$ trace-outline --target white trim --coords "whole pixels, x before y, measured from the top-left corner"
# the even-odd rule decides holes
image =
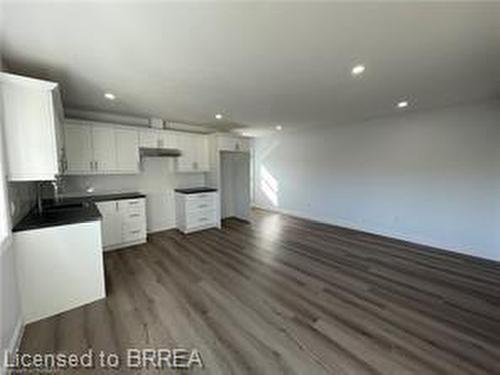
[[[500,258],[489,258],[473,254],[465,249],[452,248],[444,246],[440,243],[427,239],[395,231],[386,231],[378,229],[362,227],[358,225],[348,221],[323,217],[322,218],[318,218],[296,211],[284,209],[276,207],[269,207],[253,203],[252,207],[258,208],[263,210],[282,214],[323,224],[331,225],[366,233],[408,242],[415,245],[425,246],[458,254],[466,255],[471,257],[495,262],[499,262]]]
[[[0,82],[2,83],[17,84],[21,84],[27,86],[33,86],[47,90],[51,90],[55,89],[58,85],[58,83],[53,82],[45,80],[42,80],[34,78],[8,73],[2,72],[0,75]]]
[[[13,354],[19,349],[24,332],[25,325],[20,317],[17,322],[12,336],[7,347],[5,349],[9,354]],[[6,368],[5,370],[4,363],[5,353],[1,353],[0,366],[0,375],[6,375],[10,373]]]
[[[4,253],[6,251],[12,246],[13,242],[13,237],[11,231],[8,236],[4,239],[0,245],[0,255],[1,257]]]

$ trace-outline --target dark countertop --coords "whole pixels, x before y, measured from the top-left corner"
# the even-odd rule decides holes
[[[46,207],[40,215],[36,208],[31,211],[13,228],[13,232],[23,231],[58,226],[101,220],[101,215],[96,205],[92,202],[82,202],[80,206],[73,203],[70,207],[65,207],[61,205],[54,207]]]
[[[117,200],[130,199],[145,198],[147,195],[137,192],[128,192],[126,193],[120,193],[98,194],[86,194],[79,196],[77,195],[65,198],[63,199],[66,201],[70,201],[68,200],[75,201],[88,200],[96,202]]]
[[[37,229],[56,226],[66,225],[101,220],[101,215],[95,203],[94,202],[128,199],[142,198],[146,195],[136,192],[124,193],[102,194],[75,196],[64,198],[57,204],[52,200],[44,200],[43,204],[44,208],[42,214],[39,214],[36,208],[31,210],[19,223],[14,226],[13,232]]]
[[[175,189],[175,192],[183,194],[193,194],[202,193],[213,192],[217,192],[217,190],[216,188],[204,187],[195,187],[193,188]]]

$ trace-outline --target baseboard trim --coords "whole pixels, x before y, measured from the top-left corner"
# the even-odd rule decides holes
[[[151,234],[168,230],[174,229],[177,227],[173,224],[162,228],[149,229],[147,232],[149,234]]]
[[[6,349],[7,352],[11,355],[15,353],[19,349],[24,332],[24,324],[21,318],[17,322],[12,336]],[[7,370],[4,365],[5,353],[1,353],[1,357],[0,362],[1,363],[0,370],[0,375],[5,375],[9,374],[8,368]]]
[[[401,233],[395,232],[390,232],[379,230],[368,229],[352,223],[345,221],[328,218],[318,218],[309,216],[296,211],[288,210],[276,207],[268,207],[253,203],[252,207],[266,211],[273,212],[310,221],[339,227],[349,229],[368,234],[406,242],[412,245],[421,246],[462,256],[498,264],[500,263],[500,259],[489,258],[473,254],[467,251],[454,248],[450,248],[428,241]]]

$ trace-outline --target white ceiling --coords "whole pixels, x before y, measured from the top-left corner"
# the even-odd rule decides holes
[[[198,124],[220,124],[257,130],[274,128],[277,123],[286,128],[351,122],[396,113],[394,105],[401,97],[410,100],[409,110],[429,108],[496,97],[500,92],[500,3],[421,3],[417,2],[387,3],[240,3],[102,2],[45,2],[8,1],[3,3],[3,57],[8,70],[61,82],[65,104],[70,107],[158,117]],[[364,63],[367,69],[362,78],[352,78],[349,70],[357,63]],[[105,91],[114,93],[118,100],[111,102],[102,98]],[[221,123],[213,118],[218,111],[226,115]]]

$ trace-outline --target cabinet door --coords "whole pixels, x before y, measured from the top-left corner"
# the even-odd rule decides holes
[[[57,150],[61,145],[57,139],[54,108],[51,91],[57,85],[50,83],[0,72],[0,99],[3,103],[3,111],[1,117],[1,130],[5,132],[6,163],[8,163],[8,178],[12,181],[20,181],[53,180],[60,172]],[[30,84],[24,84],[27,80]],[[54,87],[48,88],[49,85]]]
[[[198,135],[200,136],[196,136],[196,147],[195,151],[197,166],[199,171],[203,171],[205,172],[210,170],[209,161],[209,142],[208,137],[203,135]]]
[[[66,174],[87,174],[91,172],[93,160],[92,143],[92,128],[86,125],[66,124],[64,133],[65,141],[65,149],[67,165]]]
[[[158,147],[158,136],[157,131],[150,129],[139,130],[139,147],[148,148],[154,148]]]
[[[94,173],[103,173],[115,171],[117,162],[116,157],[115,137],[114,132],[115,132],[114,128],[95,126],[92,129],[93,161],[94,159]]]
[[[163,148],[174,149],[178,149],[179,147],[179,138],[178,133],[171,131],[161,131],[159,136],[162,141],[162,146]]]
[[[197,171],[198,167],[195,157],[196,147],[194,135],[188,134],[181,134],[181,132],[178,136],[178,142],[179,148],[182,154],[177,160],[177,170],[180,172],[193,172]]]
[[[122,129],[115,129],[116,155],[116,170],[125,173],[137,173],[139,169],[138,139],[138,131]]]
[[[107,201],[105,202],[98,202],[97,206],[102,216],[101,226],[102,232],[102,237],[103,247],[108,247],[122,243],[122,235],[121,226],[122,228],[121,216],[119,212],[119,201]]]

